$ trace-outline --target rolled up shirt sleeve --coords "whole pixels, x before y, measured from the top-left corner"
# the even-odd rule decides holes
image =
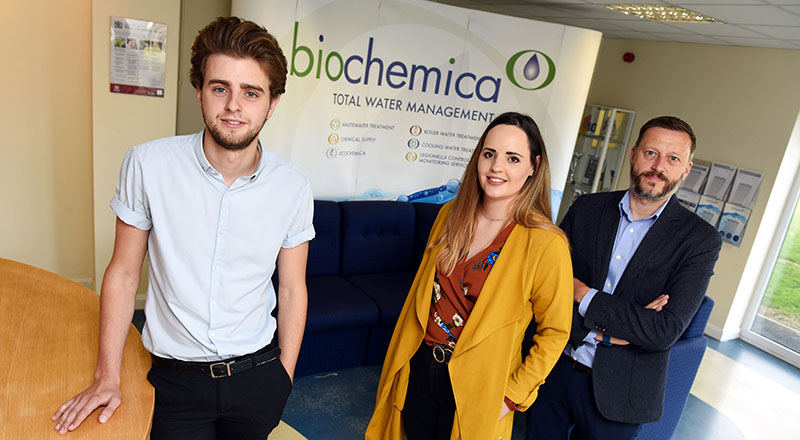
[[[134,147],[128,150],[122,162],[117,185],[110,206],[116,215],[125,223],[141,230],[150,230],[152,226],[148,201],[144,186],[144,178],[140,161]]]
[[[315,237],[315,230],[313,226],[313,220],[314,204],[313,195],[310,187],[310,183],[306,181],[303,190],[301,190],[298,196],[298,208],[295,213],[293,219],[286,236],[282,244],[282,248],[293,248],[305,242],[309,241]]]

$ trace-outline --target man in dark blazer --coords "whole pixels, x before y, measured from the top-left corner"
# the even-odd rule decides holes
[[[715,229],[695,214],[682,207],[674,195],[679,183],[689,174],[696,141],[691,126],[677,118],[665,116],[653,119],[643,125],[631,154],[631,185],[628,191],[585,195],[576,200],[560,225],[567,235],[571,244],[574,279],[574,311],[570,339],[561,358],[540,389],[538,398],[528,412],[528,439],[544,440],[563,439],[632,439],[642,424],[659,420],[662,414],[669,351],[691,321],[703,298],[721,247],[721,238]]]

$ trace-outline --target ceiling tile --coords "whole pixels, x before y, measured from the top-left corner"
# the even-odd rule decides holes
[[[644,32],[663,32],[665,33],[682,31],[681,29],[673,28],[670,23],[654,22],[649,20],[633,18],[634,19],[604,20],[610,23],[614,24],[633,30]]]
[[[800,17],[790,14],[778,7],[770,6],[750,6],[730,5],[726,6],[708,5],[695,5],[692,10],[715,18],[731,24],[772,25],[800,25]]]
[[[677,1],[671,3],[671,4],[692,10],[695,5],[714,5],[722,7],[725,7],[729,5],[768,5],[768,2],[764,0],[675,0]]]
[[[620,17],[627,18],[630,17],[617,11],[609,9],[603,5],[599,4],[587,4],[583,5],[564,5],[560,8],[582,17],[600,19],[619,19]]]
[[[549,5],[554,5],[577,4],[587,4],[587,1],[583,0],[523,0],[522,2],[526,3],[544,5],[544,6]],[[498,0],[499,3],[503,0]]]
[[[771,39],[758,39],[750,38],[728,37],[717,37],[718,39],[732,43],[741,46],[774,48],[793,49],[797,49],[798,47],[792,43],[787,41]]]
[[[626,2],[633,3],[656,3],[671,4],[666,0],[437,0],[441,3],[547,22],[563,24],[582,28],[599,30],[609,37],[636,39],[675,41],[760,47],[800,48],[797,43],[800,39],[800,0],[674,0],[676,5],[722,20],[728,24],[701,24],[656,22],[625,15],[605,8],[605,4]]]
[[[582,28],[604,31],[619,30],[629,30],[631,29],[608,21],[601,20],[582,18],[566,18],[564,19],[559,19],[559,23]]]
[[[600,5],[613,4],[629,3],[634,4],[670,4],[670,2],[665,0],[630,0],[632,1],[624,0],[586,0],[587,3],[598,4]]]
[[[742,26],[738,25],[724,24],[716,23],[712,24],[686,23],[669,23],[669,26],[672,27],[690,32],[710,36],[724,36],[747,37],[764,37],[765,35],[746,29]]]
[[[800,39],[800,26],[744,26],[743,27],[762,34],[772,37],[785,40]]]
[[[709,44],[716,45],[726,43],[721,40],[715,38],[702,35],[694,34],[675,34],[657,33],[652,34],[657,36],[662,37],[666,40],[670,40],[678,42],[692,43],[701,44]]]
[[[562,17],[574,17],[575,15],[570,11],[560,8],[536,5],[526,3],[524,4],[498,4],[497,6],[507,11],[511,11],[529,16],[541,17],[546,18],[551,17],[555,18]]]
[[[630,31],[609,31],[611,32],[604,33],[604,37],[615,38],[633,39],[642,40],[649,40],[664,41],[660,37],[642,32]]]

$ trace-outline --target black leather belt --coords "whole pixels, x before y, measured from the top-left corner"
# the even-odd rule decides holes
[[[566,354],[562,354],[562,358],[575,370],[586,376],[591,377],[592,375],[592,368],[585,365],[579,362]]]
[[[213,378],[227,377],[246,370],[266,364],[278,358],[280,354],[280,349],[274,342],[254,353],[216,362],[191,362],[162,358],[151,354],[152,361],[152,365],[161,369],[204,375],[208,375]]]

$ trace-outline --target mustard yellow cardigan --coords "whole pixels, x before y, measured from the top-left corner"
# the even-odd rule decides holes
[[[456,406],[451,439],[478,440],[511,439],[513,417],[507,416],[498,420],[505,395],[526,409],[535,401],[538,389],[558,359],[567,342],[571,324],[573,294],[572,267],[567,241],[554,232],[515,225],[483,287],[472,312],[465,324],[449,364],[449,369]],[[376,406],[365,435],[368,440],[400,440],[404,435],[402,413],[409,377],[409,361],[423,340],[430,307],[437,249],[426,251],[396,325],[383,366],[377,393]],[[525,331],[532,318],[536,320],[537,328],[530,354],[522,362],[521,347]],[[429,243],[439,236],[451,206],[447,204],[442,208],[431,231]]]

